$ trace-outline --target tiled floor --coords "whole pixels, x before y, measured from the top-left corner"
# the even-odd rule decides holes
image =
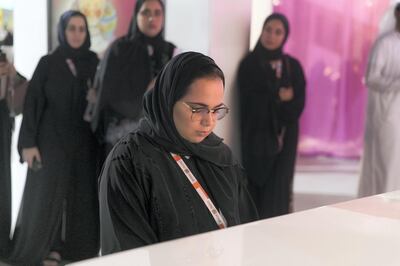
[[[303,210],[353,199],[357,197],[357,192],[359,176],[359,160],[353,159],[340,159],[325,157],[302,157],[297,160],[296,173],[294,181],[294,205],[295,211]]]

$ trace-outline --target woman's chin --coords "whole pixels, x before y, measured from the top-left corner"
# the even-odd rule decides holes
[[[184,138],[191,143],[197,144],[203,141],[207,136],[192,136],[188,138]]]

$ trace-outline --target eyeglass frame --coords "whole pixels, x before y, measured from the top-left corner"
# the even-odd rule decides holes
[[[223,119],[229,112],[230,110],[230,108],[224,104],[221,105],[221,106],[210,109],[205,106],[200,107],[196,108],[193,107],[189,104],[183,101],[179,101],[181,102],[187,107],[191,110],[191,120],[194,121],[199,121],[202,119],[196,120],[194,120],[193,117],[194,114],[200,114],[200,115],[202,114],[197,111],[200,109],[209,111],[207,113],[208,116],[211,113],[213,115],[215,114],[215,116],[211,116],[214,120],[219,120]],[[220,109],[224,109],[226,110],[226,114],[222,117],[218,119],[216,117],[217,114],[215,112]]]

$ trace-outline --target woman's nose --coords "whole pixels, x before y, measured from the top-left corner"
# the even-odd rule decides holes
[[[201,124],[204,126],[208,126],[212,125],[215,121],[215,117],[213,113],[211,112],[208,113],[208,114],[202,117]]]

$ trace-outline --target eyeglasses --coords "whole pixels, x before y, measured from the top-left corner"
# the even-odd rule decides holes
[[[229,112],[229,108],[228,107],[224,105],[211,109],[210,109],[206,107],[195,107],[185,102],[181,102],[192,111],[191,119],[194,121],[199,121],[205,118],[211,113],[213,119],[220,120],[226,116]]]

